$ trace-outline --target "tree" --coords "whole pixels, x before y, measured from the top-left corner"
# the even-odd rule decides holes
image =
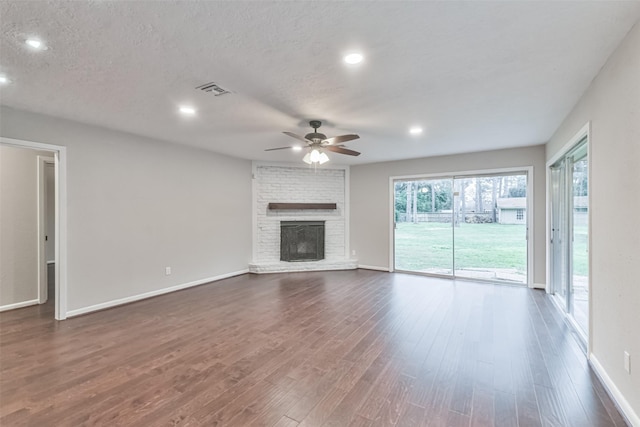
[[[413,182],[410,181],[406,183],[406,219],[407,223],[412,221],[411,215],[413,211],[412,205],[413,199]]]
[[[442,180],[410,181],[396,182],[394,186],[395,210],[395,220],[398,221],[404,216],[403,221],[412,222],[417,222],[418,218],[418,213],[439,212],[452,209],[453,196],[452,191],[452,180],[448,179]]]
[[[491,201],[492,217],[492,222],[495,223],[497,222],[497,202],[498,186],[499,178],[497,177],[493,177],[492,180],[492,197]]]
[[[482,183],[482,179],[480,178],[475,178],[475,211],[476,213],[480,213],[484,212],[483,199]]]
[[[435,212],[434,186],[432,182],[426,181],[417,182],[416,195],[417,193],[417,212],[422,213],[431,212]]]
[[[412,222],[417,223],[417,215],[418,209],[417,209],[418,187],[418,183],[413,183],[412,188]]]
[[[435,190],[436,198],[435,203],[436,207],[435,212],[439,212],[443,210],[452,210],[452,195],[452,180],[443,180],[436,183],[435,186]]]
[[[587,163],[585,159],[575,162],[573,165],[573,192],[575,196],[588,196],[588,182]]]
[[[466,216],[466,194],[467,180],[465,179],[458,180],[459,184],[458,199],[458,207],[459,205],[458,212],[460,214],[455,216],[455,226],[459,226],[461,222],[464,223]]]
[[[527,192],[526,183],[527,180],[526,175],[512,175],[506,176],[499,177],[499,185],[498,193],[500,198],[526,197],[526,190]]]
[[[431,195],[431,212],[435,212],[436,210],[435,191],[435,187],[433,183],[430,185]]]
[[[395,220],[398,221],[400,214],[406,211],[406,182],[395,182]]]

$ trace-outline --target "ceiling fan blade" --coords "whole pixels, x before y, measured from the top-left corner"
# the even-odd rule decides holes
[[[333,152],[354,156],[358,156],[362,153],[356,151],[337,146],[327,145],[329,146],[324,146],[323,148]]]
[[[280,150],[287,149],[291,149],[294,147],[288,146],[286,147],[282,147],[266,149],[263,151],[269,151]]]
[[[325,139],[325,140],[321,141],[330,145],[333,145],[349,141],[354,140],[359,138],[359,135],[355,134],[346,134],[348,135],[343,135]]]
[[[287,131],[283,132],[283,133],[289,136],[304,142],[308,144],[311,143],[313,142],[303,137],[298,135],[291,132],[285,132]]]

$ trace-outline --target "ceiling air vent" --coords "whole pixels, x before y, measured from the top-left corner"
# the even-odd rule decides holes
[[[232,93],[232,92],[219,86],[219,85],[214,82],[210,82],[197,87],[195,88],[204,92],[212,93],[216,96],[219,96],[227,94]]]

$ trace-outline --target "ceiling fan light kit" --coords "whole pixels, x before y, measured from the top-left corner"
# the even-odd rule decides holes
[[[329,161],[330,160],[326,153],[322,152],[317,149],[313,149],[303,157],[303,161],[308,164],[313,164],[317,163],[321,165]]]
[[[312,133],[308,133],[303,137],[290,132],[282,132],[287,135],[306,143],[307,152],[302,160],[306,163],[310,165],[324,164],[330,160],[325,151],[326,150],[341,154],[356,156],[360,155],[359,152],[343,147],[343,143],[352,140],[358,139],[360,135],[352,134],[343,135],[329,138],[316,130],[323,124],[318,120],[311,120],[309,123],[314,130]],[[282,147],[268,149],[264,151],[270,151],[286,149],[300,149],[299,145],[298,146]]]
[[[323,164],[329,161],[330,160],[326,153],[322,152],[321,151],[318,162],[321,164]]]

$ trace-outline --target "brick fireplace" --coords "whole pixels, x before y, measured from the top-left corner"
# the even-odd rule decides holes
[[[324,259],[324,248],[325,228],[324,221],[280,221],[280,260],[289,262],[312,261],[318,261]]]
[[[255,273],[282,272],[316,270],[333,270],[357,268],[357,260],[349,259],[348,230],[348,167],[344,166],[320,167],[316,168],[290,164],[268,164],[256,162],[253,166],[253,258],[248,271]],[[292,222],[324,224],[323,259],[305,260],[282,260],[281,223],[287,224]]]

